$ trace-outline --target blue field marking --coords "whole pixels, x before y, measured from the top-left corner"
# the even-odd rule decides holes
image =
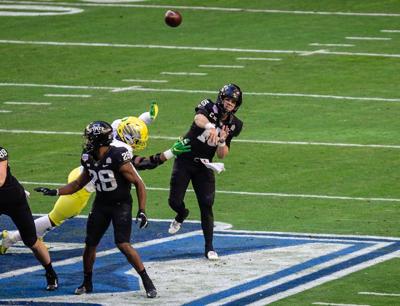
[[[17,306],[15,305],[22,306],[28,305],[31,306],[72,306],[70,305],[77,306],[100,306],[103,304],[93,303],[80,303],[50,302],[42,302],[44,301],[36,302],[32,301],[16,300],[0,300],[0,305],[12,305]]]
[[[256,252],[261,252],[279,264],[279,258],[274,257],[274,252],[308,252],[304,258],[297,259],[297,253],[293,253],[294,261],[273,271],[260,269],[258,262],[247,261],[249,271],[260,271],[258,276],[248,281],[249,277],[244,274],[241,282],[227,283],[216,292],[204,292],[200,294],[194,289],[191,296],[179,303],[187,305],[206,305],[212,303],[228,305],[244,305],[255,302],[263,303],[263,300],[291,289],[300,287],[335,273],[400,250],[400,239],[390,238],[304,234],[218,230],[215,232],[214,245],[222,261],[237,258],[252,258]],[[73,295],[74,289],[82,282],[82,255],[85,232],[86,218],[73,218],[44,237],[45,241],[52,247],[50,251],[55,268],[59,276],[60,287],[57,291],[49,292],[44,290],[45,284],[44,271],[38,264],[31,253],[23,246],[12,247],[6,255],[0,257],[0,288],[9,288],[0,292],[0,302],[11,302],[24,305],[23,299],[41,299],[39,305],[65,305],[58,301],[63,299],[70,304],[79,305],[82,301]],[[195,289],[197,284],[195,278],[205,273],[204,242],[200,223],[185,222],[179,235],[174,236],[168,235],[169,220],[153,221],[147,229],[141,230],[134,224],[132,230],[132,240],[143,261],[157,266],[162,277],[157,279],[159,287],[168,281],[168,274],[175,273],[170,269],[171,263],[176,267],[182,266],[183,271],[188,270],[185,265],[192,265],[198,261],[199,270],[193,276],[182,273],[182,282],[194,282]],[[122,254],[116,249],[113,239],[112,225],[100,243],[93,276],[94,292],[83,300],[94,305],[99,301],[89,299],[97,294],[110,294],[109,301],[105,295],[103,302],[108,305],[118,300],[118,294],[140,291],[140,279]],[[0,215],[0,230],[13,228],[10,219]],[[169,304],[168,290],[160,293],[159,304]],[[319,252],[314,252],[314,246],[321,248]],[[275,285],[271,283],[277,281],[282,281]],[[232,271],[222,271],[228,274]]]
[[[390,245],[367,254],[353,258],[344,262],[340,263],[302,277],[296,279],[288,282],[281,285],[270,288],[242,298],[231,301],[232,302],[221,304],[227,306],[234,306],[247,305],[266,298],[286,290],[291,289],[317,279],[333,273],[353,266],[358,264],[399,250],[400,248],[400,243],[394,243]],[[205,306],[205,303],[201,304]]]

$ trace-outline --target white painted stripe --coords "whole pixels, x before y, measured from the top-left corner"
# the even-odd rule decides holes
[[[321,50],[310,51],[299,54],[301,56],[308,56],[316,54],[325,54],[323,53],[330,51],[325,49],[319,49]]]
[[[281,58],[262,58],[246,57],[239,57],[235,59],[238,60],[242,60],[259,61],[281,61]]]
[[[46,84],[42,84],[22,83],[0,83],[0,86],[7,86],[15,87],[13,86],[20,87],[29,87],[50,88],[54,88],[75,89],[79,89],[98,90],[111,90],[119,88],[120,87],[116,87],[96,86],[90,86],[70,85],[64,85]]]
[[[4,3],[21,3],[46,4],[50,3],[53,5],[67,5],[72,6],[95,7],[122,7],[145,8],[154,8],[175,9],[194,10],[211,11],[234,12],[259,13],[276,14],[317,15],[324,15],[331,16],[329,15],[350,16],[360,16],[383,17],[400,17],[400,14],[394,13],[384,13],[380,12],[378,13],[370,12],[366,13],[362,12],[344,12],[336,11],[338,12],[312,11],[290,10],[259,9],[236,8],[216,7],[190,6],[180,6],[162,5],[140,4],[116,4],[94,3],[96,4],[88,3],[67,3],[60,2],[56,3],[52,2],[15,1],[14,1],[0,1]]]
[[[352,100],[367,101],[397,102],[400,102],[400,98],[365,97],[342,96],[332,95],[311,94],[295,93],[281,93],[259,92],[246,92],[246,96],[265,96],[288,97],[304,97],[320,99]],[[104,90],[111,90],[122,89],[119,87],[95,86],[82,86],[46,84],[15,83],[0,83],[0,86],[11,87],[32,87],[55,88],[83,89]],[[133,87],[129,90],[151,92],[164,92],[187,93],[194,93],[215,94],[218,92],[211,90],[193,90],[166,88],[162,89],[150,88],[144,88],[137,86],[139,87]]]
[[[394,198],[374,198],[358,197],[340,196],[318,195],[296,194],[276,193],[256,192],[234,191],[229,191],[217,190],[216,193],[225,194],[230,194],[252,196],[258,196],[265,197],[263,196],[278,197],[282,197],[305,198],[318,199],[341,200],[368,201],[389,202],[400,202],[400,199]],[[65,185],[62,183],[40,182],[25,181],[21,181],[22,184],[35,185],[42,185],[61,186]],[[169,188],[151,187],[147,186],[146,188],[150,190],[163,191],[169,191]],[[188,192],[194,192],[194,189],[187,189]]]
[[[362,270],[366,268],[386,261],[394,258],[394,254],[391,253],[377,258],[357,265],[334,273],[310,282],[308,283],[275,295],[269,298],[263,300],[261,301],[265,304],[261,304],[264,305],[268,303],[272,303],[279,300],[296,294],[315,287],[327,282],[337,279],[358,271]]]
[[[371,292],[358,292],[358,294],[363,295],[368,295],[383,296],[387,296],[400,297],[400,294],[396,293],[387,293]]]
[[[133,48],[167,49],[184,50],[206,51],[223,52],[234,52],[261,53],[288,54],[301,54],[310,51],[308,50],[278,50],[256,49],[223,48],[213,47],[201,47],[179,46],[161,45],[125,44],[103,43],[70,42],[60,42],[38,41],[7,40],[0,40],[0,43],[7,44],[20,44],[27,45],[25,44],[40,45],[63,46],[76,46],[99,47]],[[357,56],[389,57],[399,58],[400,54],[371,53],[364,53],[338,52],[326,51],[319,54],[330,55]]]
[[[7,102],[3,102],[3,104],[14,105],[51,105],[51,103],[47,102],[21,102],[9,101],[5,101]]]
[[[311,43],[308,45],[313,46],[327,46],[332,47],[330,46],[335,47],[335,46],[339,47],[352,47],[356,45],[352,44],[341,44],[325,43],[327,44],[319,43]]]
[[[12,5],[9,4],[5,5],[0,5],[0,9],[5,9],[0,11],[0,16],[45,16],[60,15],[75,14],[83,12],[83,10],[75,8],[68,7],[52,6],[30,5]]]
[[[7,110],[0,110],[0,113],[10,113],[13,111]]]
[[[133,79],[124,79],[121,81],[126,82],[135,82],[152,83],[166,83],[169,81],[167,80],[149,80]]]
[[[389,239],[395,241],[400,241],[400,237],[388,237],[364,235],[360,236],[354,235],[329,234],[304,233],[304,232],[300,233],[292,232],[287,232],[267,231],[269,232],[261,231],[251,231],[252,234],[260,233],[279,234],[285,235],[288,234],[299,236],[303,236],[302,240],[303,239],[307,239],[307,237],[317,239],[321,237],[335,238],[336,237],[341,239],[345,238],[349,238],[353,239],[358,242],[360,241],[359,238],[376,239],[384,239],[382,238]],[[248,233],[248,231],[246,230],[232,230],[229,232],[240,233]]]
[[[203,76],[207,75],[207,73],[203,73],[189,72],[162,72],[159,74],[166,75],[182,75],[199,76]]]
[[[400,33],[400,30],[381,30],[381,32],[390,33]]]
[[[338,55],[349,56],[357,56],[376,57],[381,57],[396,58],[400,58],[400,54],[391,54],[373,53],[354,52],[338,52],[330,51],[328,52],[321,52],[320,54]]]
[[[314,302],[311,304],[316,305],[320,305],[337,306],[369,306],[371,305],[365,304],[347,304],[337,303],[321,302]]]
[[[224,68],[241,69],[245,67],[241,65],[198,65],[198,67],[203,68]]]
[[[346,39],[351,40],[383,40],[388,41],[386,40],[390,40],[393,38],[389,38],[375,37],[345,37]]]
[[[388,243],[378,243],[370,247],[333,259],[321,264],[316,265],[294,274],[289,275],[263,285],[229,297],[218,301],[218,304],[210,304],[213,305],[221,305],[228,301],[232,301],[233,296],[235,300],[243,297],[256,294],[262,291],[288,282],[310,274],[320,270],[351,259],[389,245]],[[271,296],[251,304],[252,305],[265,305],[283,298],[316,286],[321,284],[344,276],[350,273],[353,268],[354,270],[362,269],[357,266],[342,270],[332,274],[296,287]],[[366,265],[362,268],[376,264],[374,260],[359,264],[361,265]],[[388,259],[386,257],[383,261]]]
[[[232,142],[245,143],[267,144],[290,145],[308,145],[323,146],[346,147],[357,147],[364,148],[362,147],[375,148],[400,149],[400,145],[388,145],[366,144],[361,144],[339,143],[310,142],[279,141],[260,140],[240,139],[233,139]],[[81,135],[81,132],[55,131],[31,130],[7,129],[0,129],[0,132],[8,133],[23,134],[40,134],[45,135],[49,134],[58,135]],[[173,140],[177,140],[178,136],[161,136],[153,135],[149,137],[152,139]]]
[[[197,235],[202,231],[195,231],[187,233],[153,240],[132,244],[137,249],[149,246],[168,241],[171,241],[193,236]],[[11,271],[0,274],[0,279],[5,279],[5,278],[18,276],[30,272],[37,271],[43,269],[42,265],[34,266]],[[82,256],[78,256],[76,257],[70,258],[63,260],[52,262],[54,267],[62,266],[76,263],[82,260]],[[102,257],[120,252],[118,248],[114,248],[105,251],[101,251],[96,253],[96,257]]]
[[[140,84],[139,86],[133,86],[127,87],[117,88],[113,90],[110,91],[112,92],[120,92],[134,90],[140,88],[141,88]]]
[[[93,95],[81,94],[44,94],[44,96],[49,97],[64,97],[81,98],[88,98],[92,96]]]

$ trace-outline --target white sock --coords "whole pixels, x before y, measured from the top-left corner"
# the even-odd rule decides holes
[[[53,229],[53,227],[49,218],[48,215],[44,215],[46,216],[43,216],[34,220],[35,222],[36,232],[38,237],[44,237],[46,233]]]
[[[18,230],[13,230],[15,231],[8,231],[8,237],[7,241],[10,246],[16,243],[17,242],[22,240],[20,234]]]
[[[145,112],[143,113],[139,116],[139,120],[140,119],[146,123],[146,125],[148,125],[152,123],[153,119],[151,119],[150,114],[149,112]]]
[[[36,233],[38,237],[44,237],[45,234],[49,231],[53,229],[52,225],[48,216],[48,215],[41,217],[34,220],[36,229]],[[7,245],[11,246],[19,241],[22,241],[20,234],[20,232],[16,230],[12,231],[9,231],[8,234]]]

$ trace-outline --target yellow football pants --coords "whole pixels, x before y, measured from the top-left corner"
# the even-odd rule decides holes
[[[52,211],[48,214],[51,221],[57,226],[61,225],[66,219],[72,218],[80,214],[87,204],[90,197],[91,193],[84,188],[73,194],[69,195],[60,196],[56,202]],[[81,173],[80,166],[71,171],[68,177],[68,184],[78,178]]]

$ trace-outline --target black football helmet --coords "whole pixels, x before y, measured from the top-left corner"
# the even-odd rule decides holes
[[[235,101],[236,102],[236,106],[235,107],[231,113],[234,114],[239,108],[242,103],[242,93],[241,89],[236,85],[231,83],[223,86],[220,90],[218,94],[217,101],[217,106],[219,107],[221,111],[225,113],[227,112],[224,107],[223,102],[224,98],[229,98]]]
[[[110,124],[104,121],[93,121],[87,125],[84,131],[84,136],[83,134],[85,140],[84,147],[85,152],[89,154],[93,154],[99,147],[104,146],[108,146],[113,140],[113,130]]]

